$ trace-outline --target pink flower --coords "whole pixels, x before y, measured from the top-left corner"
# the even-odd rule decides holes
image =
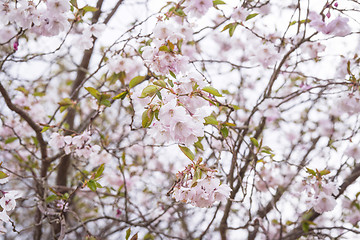
[[[184,12],[189,15],[192,16],[196,17],[200,17],[206,14],[206,13],[213,5],[213,1],[211,0],[192,0],[190,1],[186,1],[185,3],[186,7],[184,8]]]
[[[355,145],[353,145],[349,147],[345,150],[344,154],[355,159],[356,160],[360,159],[360,148],[359,146],[354,144]]]
[[[56,132],[54,132],[50,137],[49,145],[52,147],[57,148],[61,148],[65,147],[65,145],[64,136],[63,136]]]
[[[231,16],[235,21],[245,21],[247,16],[249,15],[249,13],[247,9],[240,7],[236,7],[234,10],[234,11]]]
[[[324,33],[332,34],[333,35],[342,37],[347,35],[351,33],[351,29],[349,25],[348,24],[349,19],[338,16],[337,18],[332,21],[326,26],[326,30]]]
[[[156,38],[165,40],[166,39],[172,34],[173,34],[173,30],[172,30],[171,26],[164,22],[158,22],[153,30],[154,36]]]
[[[314,27],[316,30],[325,34],[329,34],[342,37],[347,35],[351,33],[351,29],[349,25],[348,24],[349,19],[339,16],[338,17],[327,24],[323,21],[320,15],[314,12],[310,12],[308,17],[311,21],[310,26]],[[328,12],[328,17],[330,16]]]
[[[0,221],[7,222],[9,222],[10,219],[5,210],[4,210],[0,212]]]
[[[320,193],[317,198],[313,201],[313,207],[316,212],[321,213],[329,211],[331,211],[335,208],[336,204],[336,201],[334,197],[330,196],[323,192],[320,192]]]
[[[20,192],[13,190],[12,191],[4,192],[3,191],[4,196],[0,199],[0,206],[6,211],[10,211],[14,209],[16,205],[16,201],[15,200],[21,196]]]
[[[196,180],[196,183],[190,180],[186,182],[186,186],[180,186],[175,187],[172,197],[177,201],[180,201],[185,203],[189,203],[197,207],[211,207],[214,202],[219,201],[223,201],[230,197],[231,188],[225,184],[220,184],[220,180],[211,175],[209,175],[204,178]]]

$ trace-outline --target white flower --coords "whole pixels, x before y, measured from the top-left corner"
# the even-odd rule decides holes
[[[4,210],[0,212],[0,221],[7,222],[9,222],[10,219],[5,210]]]
[[[106,25],[102,23],[96,23],[98,24],[94,24],[89,27],[88,31],[94,36],[98,38],[101,36],[102,32],[106,29]]]
[[[82,146],[90,140],[90,133],[86,131],[83,134],[76,136],[72,138],[72,144],[78,147],[84,147]]]
[[[153,30],[154,36],[156,38],[161,39],[165,39],[169,37],[173,32],[170,26],[164,22],[158,22]]]
[[[184,12],[190,16],[199,17],[203,16],[213,5],[213,1],[211,0],[194,0],[185,2],[187,5],[184,9]]]
[[[336,201],[334,197],[330,196],[323,192],[320,192],[320,193],[317,198],[313,201],[313,207],[316,212],[321,213],[329,211],[331,211],[335,208],[336,204]]]
[[[231,189],[228,185],[224,184],[220,185],[220,180],[210,175],[196,181],[196,185],[192,183],[194,182],[190,180],[185,184],[189,186],[180,186],[175,187],[172,196],[176,201],[180,201],[185,203],[189,203],[197,207],[211,207],[214,202],[219,201],[223,201],[227,199],[230,195]],[[192,185],[194,187],[188,187]]]
[[[16,205],[16,201],[15,200],[21,196],[20,192],[13,190],[12,191],[6,192],[5,192],[3,197],[0,200],[0,206],[6,211],[10,211],[14,209]]]
[[[354,144],[355,145],[353,145],[349,147],[345,150],[345,155],[348,155],[346,156],[351,157],[357,160],[360,159],[360,150],[359,146]]]
[[[328,182],[330,183],[322,184],[322,189],[325,194],[330,195],[335,194],[333,195],[338,195],[339,193],[338,187],[335,182]]]
[[[46,3],[48,10],[55,14],[62,13],[67,11],[70,10],[70,6],[68,1],[58,0],[47,0]]]
[[[57,148],[63,148],[65,145],[64,136],[63,136],[56,132],[54,132],[50,137],[49,145],[52,147]]]

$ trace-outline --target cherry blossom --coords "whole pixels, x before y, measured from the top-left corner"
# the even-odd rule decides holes
[[[211,176],[206,177],[198,180],[194,183],[191,181],[185,184],[189,187],[183,186],[174,189],[172,196],[177,201],[186,202],[198,207],[209,207],[213,205],[217,201],[224,201],[229,197],[231,190],[229,186],[225,184],[220,184],[220,180]]]
[[[313,203],[314,210],[319,213],[327,212],[328,211],[332,211],[335,207],[337,203],[336,202],[335,198],[331,196],[326,194],[325,192],[321,192],[315,199]]]
[[[185,13],[191,15],[189,16],[199,17],[197,18],[201,17],[206,14],[206,13],[213,5],[213,4],[212,0],[189,0],[185,2],[185,6],[184,11]]]
[[[310,12],[309,15],[309,19],[311,20],[310,25],[311,26],[315,28],[316,30],[325,34],[329,34],[342,37],[347,35],[351,32],[351,28],[348,24],[349,19],[339,16],[327,24],[323,21],[321,15],[318,14],[314,12]]]

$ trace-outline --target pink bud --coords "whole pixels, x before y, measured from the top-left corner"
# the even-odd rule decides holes
[[[338,3],[336,1],[334,5],[336,7],[338,7]]]
[[[116,212],[116,217],[120,217],[120,216],[122,213],[123,212],[119,209],[117,209]]]
[[[331,17],[330,11],[327,11],[329,12],[325,15],[329,18]]]
[[[17,51],[18,49],[19,44],[18,40],[16,40],[13,45],[14,50]]]

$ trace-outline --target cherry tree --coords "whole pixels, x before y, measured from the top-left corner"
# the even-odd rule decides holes
[[[354,239],[359,233],[360,209],[359,188],[360,164],[359,131],[360,93],[359,18],[360,4],[355,0],[322,1],[217,0],[141,1],[117,0],[0,0],[0,185],[0,231],[5,239],[194,239]]]

